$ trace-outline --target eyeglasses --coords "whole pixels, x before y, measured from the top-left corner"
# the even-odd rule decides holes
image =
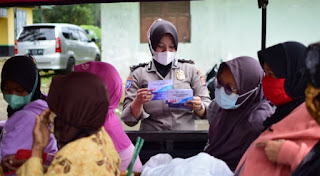
[[[222,84],[222,82],[217,78],[215,78],[214,83],[215,83],[215,87],[219,89],[219,88],[224,87],[224,90],[227,95],[231,95],[233,92],[237,91],[237,89],[230,86],[231,85],[226,84]]]

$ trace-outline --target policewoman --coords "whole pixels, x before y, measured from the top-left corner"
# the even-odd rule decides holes
[[[176,58],[176,53],[178,45],[178,38],[177,31],[174,25],[170,22],[162,19],[158,19],[150,26],[148,33],[148,43],[152,56],[152,60],[148,63],[141,64],[131,67],[131,72],[127,80],[126,85],[125,97],[123,107],[123,112],[121,116],[122,120],[129,126],[134,126],[141,120],[140,130],[152,131],[153,130],[196,130],[195,119],[205,118],[206,108],[210,101],[210,100],[204,77],[202,76],[200,71],[194,66],[194,62],[190,60],[181,60]],[[191,109],[181,108],[169,108],[164,100],[151,101],[153,97],[152,93],[147,89],[149,81],[162,80],[173,79],[173,89],[193,89],[193,100],[189,100],[186,106]]]

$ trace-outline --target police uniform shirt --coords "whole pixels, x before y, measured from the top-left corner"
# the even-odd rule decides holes
[[[132,126],[136,125],[139,122],[133,116],[131,112],[131,104],[135,97],[138,89],[146,87],[149,81],[173,79],[173,89],[192,89],[194,93],[194,96],[199,96],[206,107],[210,104],[210,100],[204,77],[203,77],[198,69],[194,66],[193,61],[181,60],[172,64],[172,67],[166,76],[163,78],[156,68],[153,60],[148,64],[138,65],[137,68],[132,68],[126,83],[126,87],[125,96],[121,118],[127,125]],[[190,130],[196,130],[195,121],[199,116],[192,110],[181,108],[169,108],[165,101],[166,100],[155,100],[143,104],[143,109],[139,119],[141,119],[141,123],[140,130]]]

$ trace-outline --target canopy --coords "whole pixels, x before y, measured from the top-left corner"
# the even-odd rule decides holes
[[[92,3],[105,3],[124,2],[140,2],[157,1],[155,0],[0,0],[0,7],[4,7],[23,6],[30,6],[49,5],[62,5],[73,4]],[[163,1],[184,1],[182,0],[160,0]],[[185,1],[187,0],[183,0]]]

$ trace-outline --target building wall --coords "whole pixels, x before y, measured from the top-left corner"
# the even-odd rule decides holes
[[[261,47],[261,9],[258,9],[257,1],[247,0],[205,0],[201,1],[191,1],[191,43],[179,43],[178,50],[178,55],[183,58],[195,60],[197,67],[204,73],[210,70],[215,63],[220,63],[220,60],[228,60],[238,56],[247,55],[257,58],[257,52]],[[139,2],[133,3],[110,3],[101,5],[102,47],[102,60],[113,64],[119,71],[124,82],[129,73],[129,66],[135,64],[142,62],[147,62],[152,58],[147,44],[140,42],[139,30],[140,25],[139,18]],[[293,40],[301,42],[306,45],[320,40],[320,33],[318,19],[320,19],[320,11],[316,8],[320,7],[320,1],[316,0],[300,1],[302,0],[282,0],[280,1],[270,1],[267,11],[267,47],[284,41]]]
[[[1,25],[0,32],[0,57],[3,56],[9,56],[14,55],[15,34],[14,29],[15,29],[14,12],[14,8],[8,8],[7,11],[7,18],[1,18],[0,16],[0,27]],[[33,22],[32,8],[22,8],[18,7],[17,9],[25,10],[26,12],[27,17],[26,22],[28,24],[32,24]]]
[[[0,31],[1,29],[0,36],[0,46],[5,45],[9,44],[8,43],[8,19],[6,18],[0,17],[0,24],[1,28]]]

